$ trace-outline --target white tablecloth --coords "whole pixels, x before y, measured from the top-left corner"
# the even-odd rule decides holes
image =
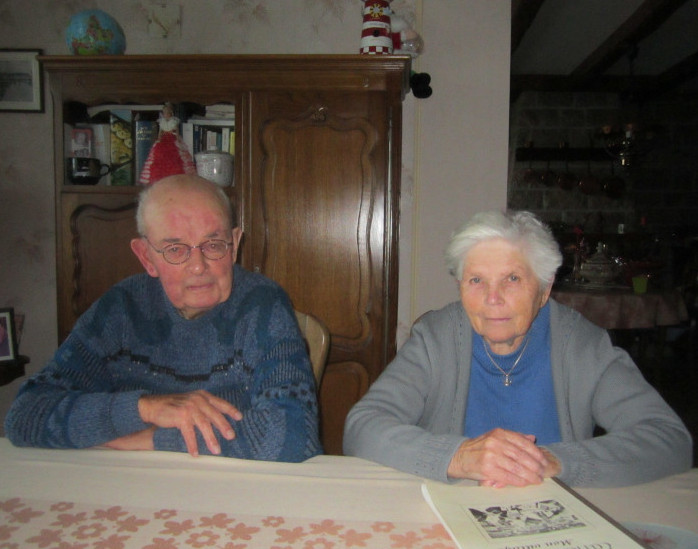
[[[632,522],[655,523],[681,528],[698,533],[698,467],[685,473],[647,483],[620,488],[579,488],[575,490],[617,521],[624,522],[628,521]]]
[[[14,448],[6,439],[0,439],[0,547],[82,547],[172,549],[177,547],[272,548],[324,549],[350,547],[452,549],[454,545],[420,494],[422,479],[356,458],[323,455],[301,464],[283,464],[158,452],[121,452],[105,450],[68,451]],[[660,523],[698,531],[698,469],[689,473],[633,488],[580,491],[616,519]]]

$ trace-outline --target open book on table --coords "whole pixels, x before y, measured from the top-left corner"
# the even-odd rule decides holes
[[[512,487],[497,489],[462,483],[451,485],[429,481],[422,485],[423,496],[444,525],[460,549],[520,549],[537,547],[541,548],[632,549],[646,547],[630,533],[563,483],[555,479],[546,479],[543,484],[519,488]]]

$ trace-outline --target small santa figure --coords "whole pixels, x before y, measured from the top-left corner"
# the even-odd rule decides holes
[[[187,146],[178,134],[179,120],[175,115],[171,103],[165,103],[158,120],[159,128],[159,135],[157,140],[152,146],[142,170],[139,181],[140,185],[149,185],[169,175],[186,174],[196,174],[195,165]]]
[[[363,21],[360,52],[362,54],[389,54],[393,53],[393,39],[391,33],[391,15],[390,0],[363,0]]]
[[[415,58],[421,54],[424,46],[422,37],[408,24],[406,20],[392,12],[391,17],[391,34],[393,45],[393,54],[409,55]]]

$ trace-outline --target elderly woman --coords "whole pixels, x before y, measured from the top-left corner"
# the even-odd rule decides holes
[[[644,378],[627,353],[611,344],[608,334],[575,311],[549,299],[554,276],[562,260],[559,248],[548,228],[528,212],[478,214],[453,235],[446,254],[449,271],[459,282],[461,300],[422,316],[394,360],[351,411],[345,425],[344,453],[370,459],[414,474],[444,481],[466,477],[492,487],[534,485],[553,475],[574,486],[607,486],[640,483],[685,470],[691,465],[691,437],[682,422]],[[597,426],[605,433],[594,437]]]

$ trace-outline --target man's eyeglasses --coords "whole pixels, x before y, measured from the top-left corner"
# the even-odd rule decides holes
[[[213,239],[205,241],[196,246],[190,246],[186,244],[180,243],[169,244],[162,249],[158,249],[149,241],[147,237],[142,236],[155,251],[161,254],[166,262],[176,265],[184,263],[189,260],[192,250],[198,248],[204,257],[210,260],[219,260],[226,256],[229,246],[234,243],[219,239]]]

